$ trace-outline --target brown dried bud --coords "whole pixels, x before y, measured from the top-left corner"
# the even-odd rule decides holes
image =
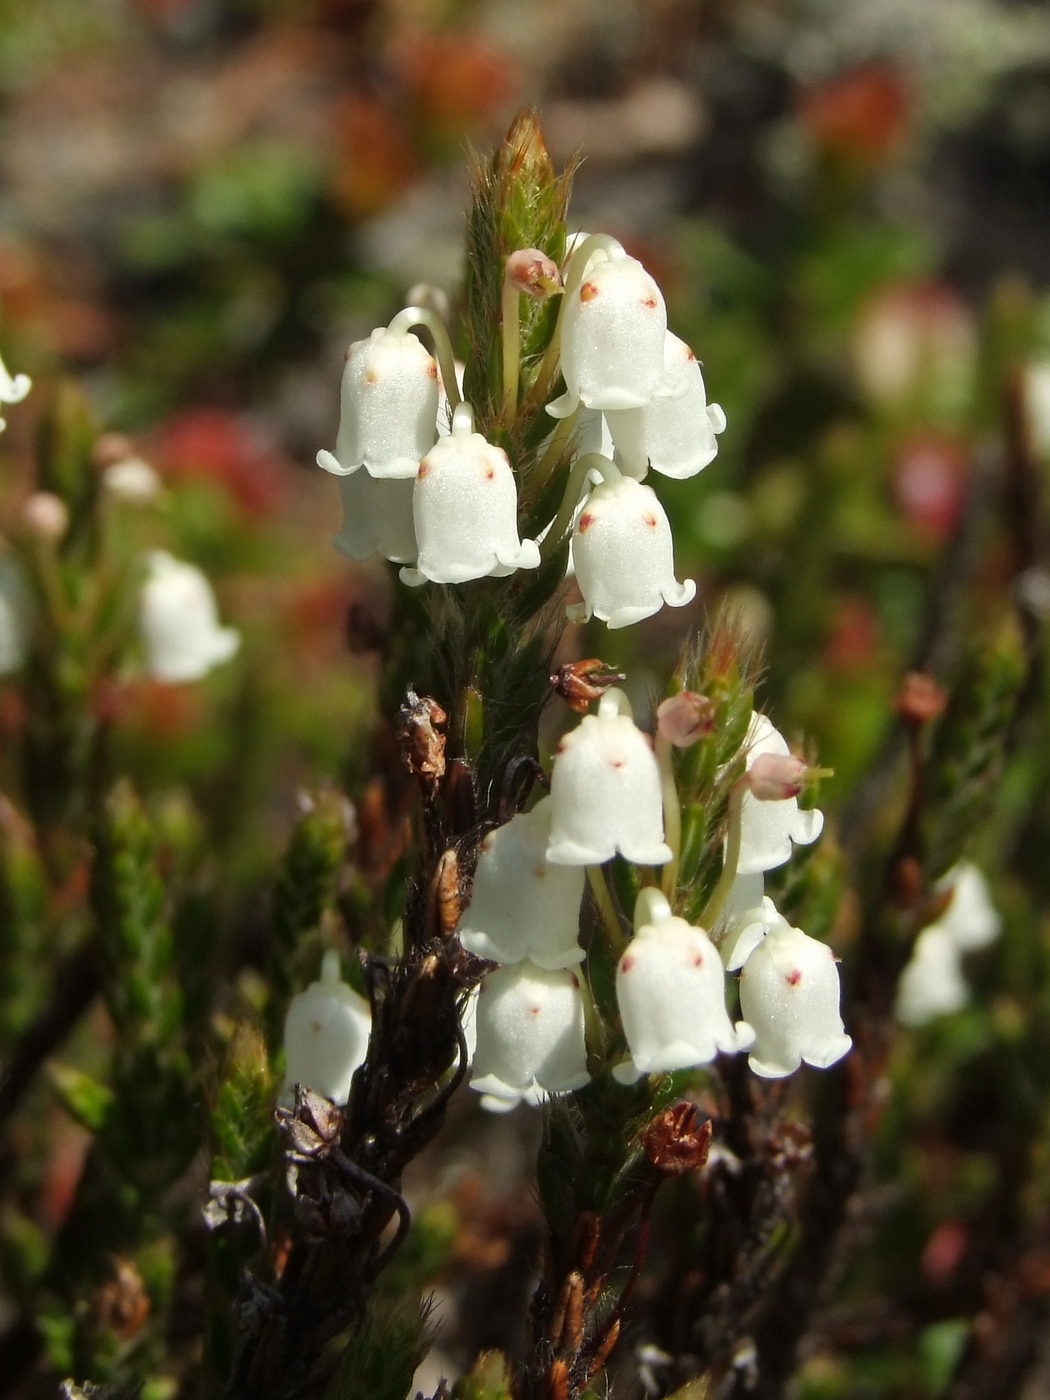
[[[689,1101],[674,1105],[658,1114],[641,1133],[641,1141],[647,1156],[652,1165],[665,1174],[675,1176],[687,1174],[703,1166],[707,1159],[712,1135],[711,1122],[706,1119],[700,1124],[697,1106]]]
[[[561,279],[558,267],[553,260],[539,249],[531,248],[515,251],[508,256],[505,267],[505,282],[518,291],[535,298],[545,298],[561,288]]]
[[[590,703],[600,698],[607,688],[626,679],[625,674],[609,671],[601,659],[593,658],[561,666],[558,671],[550,676],[550,684],[557,694],[577,713],[585,713]]]
[[[895,702],[895,710],[907,724],[917,727],[928,723],[943,713],[948,701],[948,693],[931,676],[922,672],[912,672],[905,676]]]
[[[455,850],[448,847],[441,856],[436,869],[433,882],[434,901],[438,934],[444,941],[451,937],[455,930],[462,912],[458,858]]]
[[[803,760],[795,756],[766,753],[758,756],[746,773],[743,780],[755,798],[761,801],[780,801],[798,796],[805,785],[809,769]]]
[[[429,697],[420,697],[409,688],[405,704],[400,707],[397,737],[401,744],[403,759],[409,770],[432,796],[445,771],[445,735],[439,732],[439,727],[447,723],[448,715],[438,703]]]
[[[112,1257],[113,1277],[97,1289],[91,1300],[92,1320],[97,1328],[114,1332],[124,1341],[129,1341],[139,1332],[150,1315],[150,1300],[143,1280],[133,1261],[116,1256]]]
[[[708,697],[688,690],[683,690],[661,702],[656,713],[658,734],[676,747],[687,748],[712,732],[715,719],[715,705]]]

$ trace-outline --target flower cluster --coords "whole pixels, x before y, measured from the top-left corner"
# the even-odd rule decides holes
[[[822,815],[798,806],[807,771],[766,717],[755,714],[743,745],[745,772],[733,792],[721,879],[699,927],[675,913],[680,818],[672,749],[693,743],[703,728],[681,694],[661,705],[656,743],[636,724],[625,694],[598,684],[585,698],[600,701],[561,742],[553,759],[548,796],[487,833],[480,845],[471,897],[454,930],[465,950],[496,965],[484,975],[469,1011],[474,1086],[488,1108],[500,1110],[581,1088],[603,1059],[618,1081],[708,1064],[719,1053],[747,1052],[757,1075],[786,1076],[803,1062],[827,1067],[851,1045],[840,1018],[838,969],[830,949],[787,923],[764,894],[763,875],[820,834]],[[669,331],[662,292],[645,268],[611,237],[581,234],[572,239],[561,268],[538,249],[519,249],[506,259],[502,297],[503,396],[499,429],[514,421],[520,388],[520,298],[562,297],[532,388],[551,426],[540,449],[529,501],[550,500],[552,512],[531,540],[519,526],[520,470],[503,447],[476,430],[474,408],[462,398],[448,329],[432,310],[412,305],[347,351],[335,452],[320,451],[317,464],[340,479],[345,521],[334,545],[355,560],[378,554],[397,564],[406,585],[457,584],[536,568],[562,550],[582,598],[566,608],[568,620],[624,627],[695,597],[694,581],[676,579],[671,526],[647,474],[690,479],[713,461],[725,415],[708,401],[701,369],[690,347]],[[580,910],[590,882],[600,916],[590,938],[625,939],[602,866],[617,857],[637,866],[640,883],[632,938],[619,951],[615,991],[619,1024],[611,1039],[589,1034],[600,1013],[591,1005]],[[733,1021],[727,1005],[727,972],[739,972],[740,1019]],[[561,495],[543,489],[558,470],[565,472]],[[428,331],[433,355],[413,331]]]
[[[667,605],[680,607],[695,597],[695,583],[675,579],[670,524],[654,490],[642,482],[649,469],[680,479],[695,475],[714,458],[725,415],[707,400],[701,369],[690,348],[668,331],[664,300],[653,278],[614,239],[579,236],[562,275],[544,255],[526,249],[508,259],[505,303],[514,308],[518,294],[550,295],[562,288],[561,310],[551,347],[566,388],[546,409],[559,423],[550,436],[551,451],[569,444],[570,468],[561,507],[539,537],[556,548],[571,530],[571,558],[583,601],[568,608],[574,622],[596,616],[613,629],[637,622]],[[541,543],[518,535],[518,482],[506,452],[475,431],[473,409],[460,398],[448,329],[432,310],[411,306],[348,350],[342,383],[340,421],[335,452],[319,451],[317,464],[340,478],[345,520],[335,546],[358,561],[378,554],[399,565],[406,584],[457,583],[538,567]],[[409,327],[424,326],[434,339],[435,359]],[[516,309],[505,326],[515,356]]]

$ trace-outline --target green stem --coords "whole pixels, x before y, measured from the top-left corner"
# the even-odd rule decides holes
[[[454,352],[446,325],[436,312],[428,308],[416,305],[405,308],[395,316],[388,326],[388,330],[393,333],[406,333],[415,326],[421,326],[428,330],[433,338],[436,357],[439,365],[446,394],[453,412],[461,401],[456,373]]]
[[[706,930],[711,930],[724,906],[736,877],[741,845],[741,813],[743,798],[746,789],[742,783],[733,788],[729,798],[727,844],[721,874],[701,916],[701,926]]]
[[[609,940],[610,946],[617,958],[621,955],[627,945],[605,878],[602,866],[587,866],[586,871],[589,884],[598,911],[601,924]]]
[[[563,419],[559,420],[547,443],[545,451],[531,474],[530,488],[538,495],[557,466],[565,448],[575,429],[578,420],[579,408],[574,413]]]
[[[588,453],[576,459],[570,470],[564,494],[557,513],[540,547],[541,559],[547,560],[557,551],[571,527],[573,516],[580,499],[588,472],[595,469],[601,470],[601,464],[610,465],[600,454]]]
[[[681,813],[674,772],[673,747],[670,741],[658,732],[655,749],[660,771],[665,834],[665,840],[672,852],[672,857],[663,867],[660,881],[661,889],[669,904],[673,906],[676,889],[681,843]]]
[[[506,275],[503,284],[501,305],[503,368],[503,391],[502,420],[505,427],[509,430],[517,411],[518,384],[520,368],[520,292]]]

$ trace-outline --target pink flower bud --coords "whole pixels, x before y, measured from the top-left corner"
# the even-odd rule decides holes
[[[561,277],[557,266],[552,259],[538,249],[531,248],[514,251],[507,259],[505,270],[506,283],[518,291],[535,298],[546,298],[561,287]]]
[[[64,502],[56,495],[49,492],[42,491],[31,494],[23,506],[23,519],[26,526],[32,533],[42,539],[57,542],[65,535],[69,524],[69,512]]]
[[[714,705],[708,697],[688,690],[683,690],[663,701],[659,706],[656,713],[658,734],[676,747],[688,748],[711,732],[714,721]]]
[[[758,755],[744,777],[752,796],[761,801],[780,801],[797,797],[802,790],[808,769],[804,761],[790,754],[765,753]]]

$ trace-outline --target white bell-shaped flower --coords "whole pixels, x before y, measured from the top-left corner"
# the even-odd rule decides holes
[[[320,451],[316,463],[326,470],[342,477],[363,467],[375,477],[415,477],[421,460],[436,440],[439,393],[437,363],[412,332],[376,328],[368,339],[356,342],[349,347],[342,379],[340,420],[335,453]]]
[[[666,309],[660,289],[641,263],[620,250],[598,251],[591,257],[581,282],[567,285],[561,317],[561,366],[567,392],[547,407],[553,417],[569,417],[581,402],[586,408],[622,410],[646,405],[661,385],[664,372],[664,339],[667,327]]]
[[[569,606],[568,615],[573,622],[585,622],[593,615],[606,622],[611,630],[630,625],[656,613],[665,604],[680,608],[695,597],[696,585],[690,578],[680,583],[674,577],[673,544],[669,521],[653,490],[632,479],[612,472],[607,479],[593,489],[577,519],[572,538],[572,554],[577,581],[584,599],[582,604]]]
[[[823,813],[818,810],[800,810],[796,797],[763,801],[748,790],[743,796],[741,811],[741,842],[737,870],[739,874],[749,874],[772,869],[788,861],[792,853],[792,843],[809,844],[816,840],[823,828]],[[766,716],[756,712],[752,717],[746,741],[746,765],[749,770],[761,754],[787,756],[790,752],[787,742]]]
[[[343,1105],[348,1100],[353,1074],[366,1057],[371,1024],[369,1003],[340,978],[339,955],[332,949],[324,957],[320,979],[292,998],[286,1017],[284,1031],[285,1067],[284,1091],[288,1094],[298,1084]]]
[[[29,603],[24,576],[17,560],[11,553],[0,556],[0,675],[8,675],[21,669],[27,656],[29,629]]]
[[[741,1013],[757,1034],[748,1062],[753,1071],[762,1077],[777,1078],[794,1072],[802,1061],[819,1068],[826,1068],[845,1056],[853,1042],[845,1032],[840,1013],[840,983],[837,965],[831,948],[780,920],[750,954],[739,976]]]
[[[987,883],[981,871],[971,862],[959,862],[937,885],[939,891],[951,891],[951,900],[936,921],[950,936],[961,953],[975,951],[986,947],[996,940],[1001,931],[1002,918],[992,904]]]
[[[552,803],[545,797],[529,813],[516,815],[510,822],[490,832],[482,841],[470,904],[464,911],[456,931],[463,946],[475,955],[508,965],[527,958],[542,968],[553,970],[572,966],[582,961],[585,953],[578,943],[580,906],[586,877],[583,867],[551,864],[545,856],[550,840]]]
[[[733,1053],[750,1047],[755,1035],[747,1023],[732,1024],[726,1008],[723,964],[714,945],[703,930],[672,914],[667,900],[653,887],[640,892],[635,918],[638,931],[619,961],[616,980],[617,1000],[631,1058],[612,1072],[621,1083],[633,1083],[644,1073],[662,1073],[709,1063],[718,1052]]]
[[[162,551],[154,551],[147,556],[148,572],[139,600],[139,631],[144,651],[146,671],[156,679],[172,683],[199,680],[214,667],[233,656],[240,646],[240,634],[236,629],[223,627],[219,623],[216,601],[210,584],[201,570]]]
[[[916,941],[911,958],[901,974],[894,1009],[896,1018],[902,1024],[916,1028],[940,1016],[956,1012],[969,1001],[969,990],[963,973],[960,950],[950,933],[938,922],[921,931]]]
[[[413,510],[414,479],[389,479],[374,477],[366,471],[340,478],[339,485],[343,508],[342,531],[331,540],[335,548],[354,560],[365,560],[378,553],[388,560],[401,564],[414,562],[417,554]]]
[[[22,373],[11,375],[7,369],[2,359],[0,359],[0,404],[16,404],[22,402],[31,390],[32,384],[30,377]],[[6,420],[0,416],[0,433],[6,428]]]
[[[590,1080],[586,1065],[584,1007],[577,976],[571,970],[546,970],[526,961],[491,972],[482,980],[476,1015],[477,1037],[471,1088],[509,1108],[524,1099],[536,1103],[543,1095],[562,1093],[580,1088]]]
[[[696,475],[714,459],[718,451],[717,436],[726,426],[725,416],[719,404],[708,405],[702,372],[691,347],[668,331],[665,338],[664,361],[664,381],[659,390],[647,404],[639,408],[608,412],[606,421],[617,450],[617,460],[624,472],[639,480],[643,479],[649,467],[669,477],[685,479]]]
[[[517,522],[517,490],[513,472],[505,453],[472,430],[472,413],[463,403],[455,410],[451,435],[441,438],[421,462],[413,496],[414,525],[419,549],[418,568],[401,570],[402,581],[415,587],[426,581],[456,583],[488,576],[505,576],[520,568],[537,568],[541,557],[535,540],[519,541]]]
[[[631,862],[661,866],[673,857],[665,841],[660,773],[650,739],[634,724],[626,695],[612,687],[601,697],[597,715],[588,715],[560,741],[553,765],[551,779],[551,840],[546,859],[557,864],[581,865],[600,864],[619,853]]]

